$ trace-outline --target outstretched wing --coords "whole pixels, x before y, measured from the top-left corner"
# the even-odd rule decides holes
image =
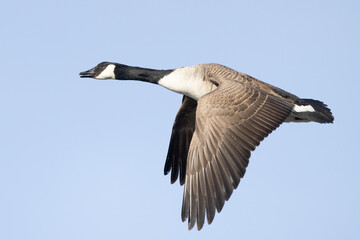
[[[244,175],[250,158],[250,154],[260,142],[281,124],[289,115],[292,109],[292,105],[273,95],[267,93],[259,88],[245,85],[241,82],[228,79],[224,81],[217,81],[219,85],[217,89],[199,99],[196,114],[195,130],[192,139],[187,157],[187,165],[182,210],[182,221],[188,220],[188,226],[190,230],[196,223],[199,230],[203,227],[206,212],[207,220],[210,225],[215,215],[215,208],[220,213],[225,201],[229,199],[234,189],[236,189],[241,179]],[[210,81],[217,82],[216,77]]]
[[[171,183],[174,183],[177,179],[180,172],[180,184],[183,185],[185,181],[186,167],[187,160],[187,156],[190,144],[193,134],[195,130],[195,114],[197,105],[197,101],[189,97],[185,96],[183,98],[182,104],[178,112],[174,122],[167,156],[164,168],[164,174],[167,175],[171,169]]]

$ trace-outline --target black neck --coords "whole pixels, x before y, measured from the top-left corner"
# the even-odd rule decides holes
[[[136,80],[153,83],[157,84],[160,79],[166,75],[172,72],[174,70],[159,70],[151,69],[136,67],[129,66],[121,64],[115,64],[116,66],[114,71],[115,73],[115,79],[122,80]]]

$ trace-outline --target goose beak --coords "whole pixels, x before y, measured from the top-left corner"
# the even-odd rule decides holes
[[[95,75],[94,68],[91,69],[83,72],[79,72],[81,73],[79,74],[81,78],[91,78],[95,77]]]

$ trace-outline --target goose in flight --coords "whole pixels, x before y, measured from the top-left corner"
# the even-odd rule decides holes
[[[169,147],[164,169],[165,176],[171,171],[171,184],[178,180],[184,189],[181,215],[184,222],[188,218],[188,228],[192,229],[196,222],[199,231],[203,226],[206,212],[207,223],[211,224],[215,215],[215,211],[220,212],[245,173],[251,153],[259,143],[283,122],[305,122],[332,123],[334,118],[329,108],[322,102],[317,100],[300,98],[286,91],[224,66],[217,64],[204,64],[168,70],[159,70],[129,66],[112,62],[102,62],[90,70],[79,73],[81,78],[129,80],[137,80],[160,85],[168,89],[183,95],[182,104],[176,116],[171,135]]]

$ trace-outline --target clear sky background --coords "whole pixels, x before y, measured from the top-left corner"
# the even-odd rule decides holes
[[[123,1],[119,0],[87,1],[15,1],[2,2],[0,18],[1,35],[0,54],[1,83],[0,92],[0,240],[96,239],[360,239],[360,179],[359,134],[360,2],[355,0],[334,1],[330,0],[292,1],[193,1]],[[216,215],[213,223],[200,230],[187,231],[187,223],[181,223],[180,215],[183,189],[178,183],[171,185],[169,177],[162,174],[173,121],[181,102],[181,96],[158,86],[138,82],[102,81],[78,78],[78,73],[94,66],[104,60],[142,67],[166,69],[212,62],[223,64],[277,86],[302,97],[318,99],[328,104],[335,116],[335,124],[284,124],[267,138],[262,143],[252,155],[246,175],[221,213]]]

